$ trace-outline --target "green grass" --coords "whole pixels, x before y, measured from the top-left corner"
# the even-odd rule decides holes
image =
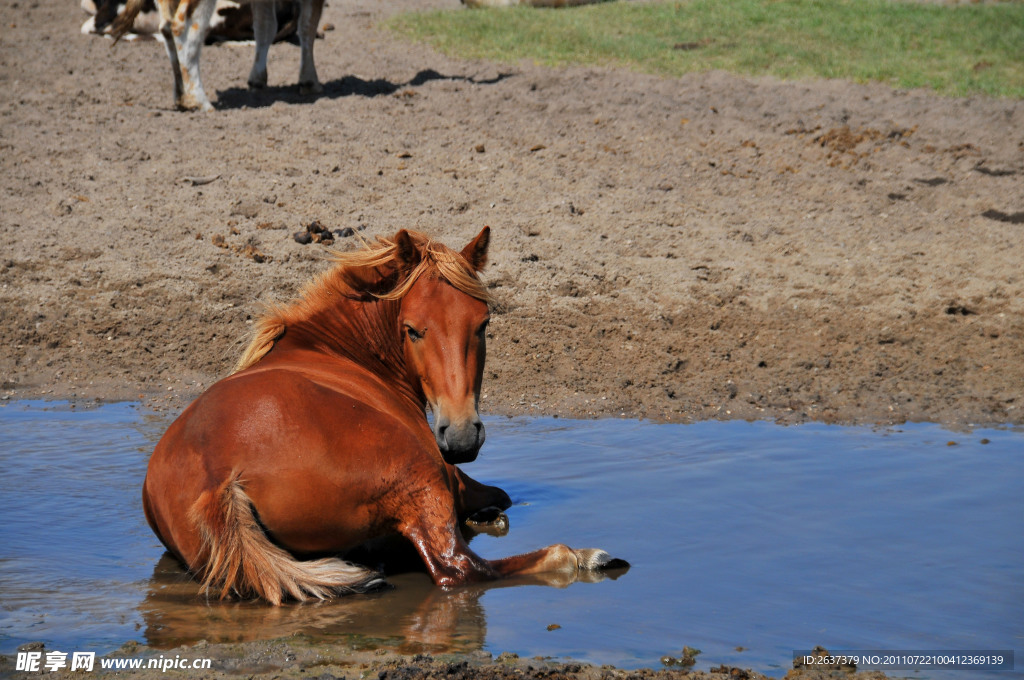
[[[961,96],[980,93],[1000,97],[1024,98],[1024,2],[951,6],[877,0],[691,0],[679,2],[632,3],[616,2],[558,10],[523,8],[440,11],[399,15],[388,22],[388,27],[401,35],[426,42],[450,55],[507,62],[525,59],[548,65],[579,64],[614,65],[667,76],[717,69],[752,75],[770,75],[786,79],[839,78],[861,82],[878,81],[902,88],[927,87],[946,95]]]

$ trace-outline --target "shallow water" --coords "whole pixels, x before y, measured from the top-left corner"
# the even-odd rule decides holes
[[[404,651],[487,651],[564,657],[625,667],[654,666],[686,645],[703,650],[697,668],[725,662],[781,676],[790,667],[793,651],[821,644],[832,649],[1013,649],[1024,639],[1024,432],[1008,429],[954,433],[930,424],[883,429],[734,422],[664,425],[618,420],[488,419],[488,442],[479,460],[466,468],[475,478],[504,487],[517,503],[508,512],[512,529],[507,537],[478,536],[471,545],[485,557],[498,557],[561,541],[576,547],[602,547],[634,565],[622,578],[559,588],[532,586],[438,590],[421,573],[394,577],[395,590],[331,603],[273,608],[247,603],[206,603],[151,533],[142,516],[139,492],[150,450],[167,423],[128,403],[85,409],[25,401],[0,409],[0,652],[8,653],[23,642],[41,640],[51,649],[108,652],[130,638],[161,648],[204,639],[216,642],[266,638],[297,633]],[[964,677],[960,670],[913,677]]]

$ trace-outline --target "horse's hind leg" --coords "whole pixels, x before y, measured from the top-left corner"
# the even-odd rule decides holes
[[[254,61],[248,80],[249,88],[260,89],[266,87],[268,80],[267,60],[270,47],[277,33],[278,24],[274,0],[258,0],[252,3],[253,23],[256,46]]]
[[[270,540],[261,526],[251,499],[246,493],[238,472],[234,472],[218,487],[204,490],[190,508],[187,518],[199,535],[201,548],[189,564],[190,569],[203,577],[203,586],[206,591],[220,591],[221,599],[233,593],[246,597],[257,596],[277,605],[287,597],[300,601],[311,598],[326,599],[345,593],[362,592],[375,588],[382,582],[379,575],[365,568],[332,557],[301,562]]]
[[[321,17],[324,0],[301,0],[298,27],[298,34],[301,52],[300,61],[299,86],[300,94],[317,94],[323,92],[323,87],[318,78],[314,58],[314,45],[316,37],[316,31]]]

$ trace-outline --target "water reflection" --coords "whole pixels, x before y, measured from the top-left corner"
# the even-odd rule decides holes
[[[348,638],[356,647],[369,646],[405,653],[466,653],[481,650],[487,638],[487,617],[480,598],[492,589],[534,585],[561,588],[583,581],[594,582],[621,576],[624,570],[603,574],[589,574],[579,581],[568,574],[537,575],[483,584],[474,584],[447,590],[435,587],[426,572],[403,569],[402,573],[388,572],[389,587],[378,592],[323,602],[293,603],[276,607],[258,602],[244,602],[206,598],[197,583],[173,556],[165,552],[156,564],[139,610],[145,623],[144,634],[146,643],[157,648],[170,648],[204,639],[210,642],[241,642],[304,634],[319,638]]]
[[[165,553],[157,563],[143,600],[138,607],[145,623],[144,632],[146,642],[154,647],[167,648],[204,639],[210,642],[239,642],[280,637],[300,633],[317,637],[350,638],[408,653],[472,652],[481,649],[487,634],[486,617],[479,600],[484,588],[473,587],[447,591],[434,587],[426,573],[411,573],[389,577],[395,588],[363,596],[274,607],[264,603],[208,600],[200,593],[199,586],[171,555]]]

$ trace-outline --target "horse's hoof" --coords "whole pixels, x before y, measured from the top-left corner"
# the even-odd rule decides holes
[[[324,89],[322,84],[314,81],[315,82],[299,83],[299,91],[300,95],[313,95],[322,93]]]
[[[630,566],[627,561],[617,558],[611,557],[606,551],[598,549],[583,549],[574,551],[576,555],[580,570],[589,571],[606,571],[628,569]]]
[[[503,519],[507,524],[507,517],[498,506],[489,506],[475,512],[468,517],[466,521],[471,523],[480,524],[491,523]]]
[[[265,81],[249,80],[247,84],[248,84],[249,89],[254,90],[261,90],[265,89],[267,85]]]
[[[503,536],[507,534],[509,530],[509,521],[507,515],[495,505],[478,511],[471,515],[465,520],[465,524],[473,531],[479,533],[484,533],[494,536]]]

